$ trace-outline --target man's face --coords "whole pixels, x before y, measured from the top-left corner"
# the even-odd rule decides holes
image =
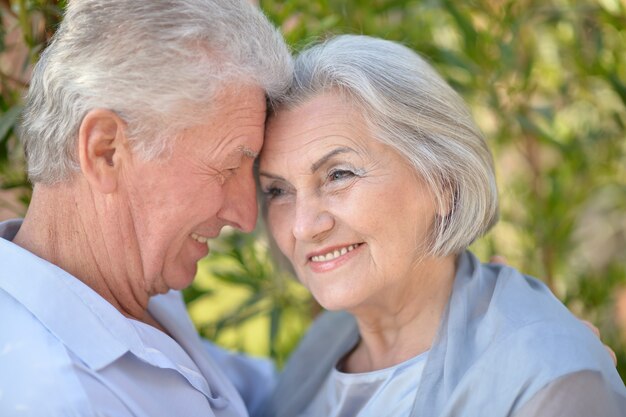
[[[175,140],[170,157],[147,162],[134,158],[122,181],[127,184],[129,225],[132,231],[128,234],[136,240],[127,246],[135,249],[136,254],[122,254],[126,260],[133,263],[128,270],[136,268],[138,258],[143,272],[144,288],[150,294],[163,293],[171,289],[182,289],[191,283],[196,273],[197,262],[208,253],[207,239],[217,237],[223,226],[229,225],[246,232],[253,231],[257,215],[252,162],[262,147],[265,116],[265,100],[263,92],[259,87],[238,87],[224,89],[215,99],[216,107],[204,124],[187,129]]]

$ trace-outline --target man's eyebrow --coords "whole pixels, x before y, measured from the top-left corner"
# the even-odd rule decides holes
[[[312,174],[315,172],[329,160],[335,156],[339,154],[353,152],[352,148],[344,147],[338,147],[329,152],[320,158],[312,164],[310,169]]]
[[[243,146],[240,146],[236,149],[244,156],[252,159],[256,159],[258,156],[258,152],[255,151],[247,147]]]

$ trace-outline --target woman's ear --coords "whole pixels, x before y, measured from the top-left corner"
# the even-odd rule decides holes
[[[106,194],[116,191],[121,164],[128,151],[125,122],[113,111],[106,109],[92,109],[85,116],[80,124],[78,136],[78,154],[80,167],[83,174],[92,187],[102,193]]]

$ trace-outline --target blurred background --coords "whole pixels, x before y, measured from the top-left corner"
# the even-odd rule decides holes
[[[501,197],[501,222],[486,236],[471,247],[485,262],[493,253],[505,256],[510,264],[545,281],[562,301],[578,316],[590,320],[600,328],[603,340],[617,352],[622,379],[626,374],[626,0],[477,0],[461,2],[450,0],[348,0],[340,1],[290,0],[284,1],[262,0],[256,2],[282,31],[295,53],[311,42],[341,33],[361,33],[402,42],[424,55],[468,102],[494,153]],[[272,261],[262,224],[251,236],[229,231],[211,245],[211,254],[201,262],[196,281],[185,293],[190,314],[202,334],[229,348],[274,358],[280,367],[320,309],[298,283]],[[14,132],[32,66],[61,19],[65,1],[23,0],[0,0],[0,220],[24,215],[31,191],[24,173],[23,152]]]

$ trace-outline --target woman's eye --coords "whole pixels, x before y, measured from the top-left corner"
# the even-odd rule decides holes
[[[331,181],[335,181],[354,177],[355,175],[352,171],[348,170],[334,170],[329,174],[329,178]]]
[[[263,191],[263,192],[268,199],[272,199],[283,196],[285,194],[285,190],[281,188],[277,187],[270,187]]]

